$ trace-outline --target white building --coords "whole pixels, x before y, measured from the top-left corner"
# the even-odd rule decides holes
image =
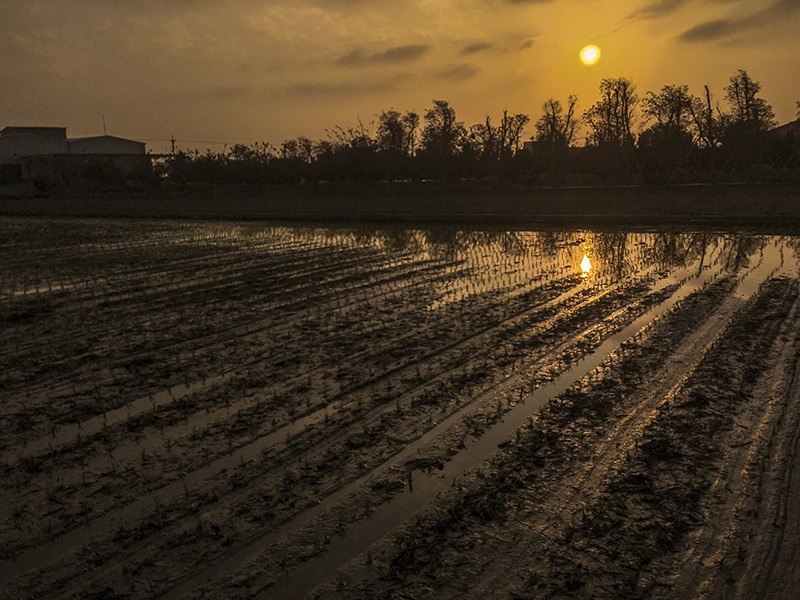
[[[39,181],[49,183],[65,181],[80,175],[93,166],[111,166],[124,174],[129,174],[136,170],[150,165],[145,143],[106,135],[82,138],[68,138],[64,127],[6,127],[0,131],[0,184],[13,184],[28,181]]]

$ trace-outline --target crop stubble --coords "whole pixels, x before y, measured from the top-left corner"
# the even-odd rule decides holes
[[[269,597],[276,582],[291,591],[294,568],[321,555],[351,526],[442,468],[471,438],[491,434],[492,427],[528,394],[561,375],[627,324],[699,276],[708,283],[672,308],[533,419],[476,476],[473,472],[368,553],[370,566],[360,557],[329,583],[332,596],[440,594],[524,594],[616,589],[597,564],[633,589],[653,589],[623,569],[608,569],[613,543],[595,532],[627,530],[608,524],[608,506],[641,500],[641,477],[658,477],[661,462],[678,482],[688,467],[691,482],[713,473],[713,456],[675,462],[668,453],[645,453],[652,436],[681,433],[673,421],[694,379],[747,316],[760,346],[746,347],[740,361],[762,358],[748,385],[774,364],[765,358],[793,299],[797,276],[793,240],[727,235],[376,229],[164,222],[4,219],[2,368],[3,534],[2,590],[8,597],[143,596],[219,595]],[[689,514],[677,525],[648,515],[636,538],[656,537],[651,544],[614,543],[657,562],[680,546],[704,521]],[[416,440],[424,440],[416,457],[392,461]],[[592,254],[594,271],[581,277],[580,257]],[[727,429],[721,416],[705,448]],[[746,291],[734,278],[758,271]],[[709,486],[698,484],[697,507]],[[508,579],[510,556],[519,575]],[[742,308],[760,282],[768,283]]]

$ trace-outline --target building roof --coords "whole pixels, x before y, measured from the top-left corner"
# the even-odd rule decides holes
[[[15,135],[21,134],[34,135],[56,139],[66,139],[66,127],[23,126],[8,126],[1,130],[0,131],[0,136]]]
[[[776,136],[783,137],[796,137],[800,138],[800,119],[790,122],[770,130],[769,133]]]
[[[70,138],[67,140],[71,152],[77,154],[146,154],[146,143],[112,136],[105,135],[103,136],[97,136],[81,138]]]
[[[66,138],[66,128],[40,127],[6,127],[0,134],[0,162],[12,161],[24,157],[43,155],[60,155],[67,154],[109,156],[140,155],[146,154],[146,143],[107,135],[77,138]]]

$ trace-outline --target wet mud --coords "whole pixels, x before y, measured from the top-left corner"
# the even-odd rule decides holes
[[[322,227],[229,223],[4,218],[0,222],[3,365],[0,370],[2,479],[0,593],[5,597],[230,598],[595,597],[728,597],[777,588],[792,598],[791,537],[764,526],[761,514],[788,526],[798,518],[791,497],[796,450],[797,239],[762,235],[657,232],[523,231],[454,228]]]

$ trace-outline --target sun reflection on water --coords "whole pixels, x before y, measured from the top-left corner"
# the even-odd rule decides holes
[[[590,276],[592,268],[591,262],[588,256],[584,254],[581,264],[582,278],[586,278]]]

